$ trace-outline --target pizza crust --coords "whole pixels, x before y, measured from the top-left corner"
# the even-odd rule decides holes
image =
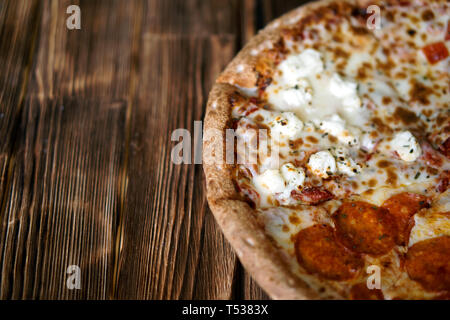
[[[280,29],[294,23],[316,8],[325,5],[334,0],[326,0],[305,5],[286,14],[272,22],[248,43],[218,78],[209,96],[204,127],[205,132],[203,146],[203,165],[206,177],[208,203],[220,227],[236,252],[245,269],[253,276],[261,287],[274,299],[318,299],[324,297],[297,276],[293,274],[282,252],[265,232],[262,224],[257,220],[255,211],[246,202],[242,200],[235,187],[232,177],[233,165],[217,164],[215,158],[217,153],[223,152],[225,145],[225,130],[230,127],[231,115],[231,106],[228,99],[231,93],[237,90],[235,85],[246,88],[256,87],[257,77],[255,66],[259,52],[274,45],[280,38]],[[329,298],[339,297],[336,292],[331,292]],[[220,133],[219,140],[213,133]]]
[[[219,152],[224,146],[225,137],[224,132],[231,118],[230,112],[231,107],[228,101],[229,94],[237,89],[227,84],[216,84],[210,94],[205,119],[205,132],[212,129],[222,131],[221,140],[215,142],[213,137],[208,137],[208,133],[204,135],[203,149],[211,152],[204,152],[204,169],[206,177],[208,203],[218,223],[237,254],[244,267],[269,294],[273,299],[319,299],[317,293],[292,273],[281,252],[266,234],[262,225],[256,218],[256,212],[245,201],[241,200],[232,180],[232,166],[214,164],[214,153]]]
[[[237,191],[232,178],[233,165],[220,164],[215,161],[215,156],[225,151],[225,130],[231,127],[231,107],[228,97],[240,87],[251,89],[256,87],[258,75],[255,69],[259,52],[274,46],[280,38],[280,30],[295,23],[316,9],[336,1],[332,0],[323,0],[316,2],[310,3],[296,9],[271,22],[268,26],[251,39],[218,78],[209,96],[205,118],[203,150],[203,165],[206,177],[208,203],[220,227],[236,252],[245,269],[253,276],[261,287],[274,299],[341,299],[345,297],[334,289],[323,282],[321,288],[309,284],[293,273],[283,252],[266,233],[262,224],[258,221],[256,212],[242,198]],[[348,0],[348,3],[366,6],[380,1]],[[214,130],[218,135],[207,133]],[[399,1],[387,1],[393,4]]]

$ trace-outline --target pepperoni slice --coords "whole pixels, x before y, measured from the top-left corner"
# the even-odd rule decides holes
[[[405,265],[410,278],[418,282],[427,290],[433,291],[450,290],[450,236],[441,236],[443,237],[433,238],[415,243],[407,252]]]
[[[444,43],[445,42],[436,42],[438,43],[433,43],[428,45],[423,48],[422,49],[427,59],[431,64],[435,64],[444,59],[448,57],[449,53]]]
[[[310,188],[305,188],[300,192],[293,190],[291,194],[292,198],[296,200],[300,201],[306,204],[313,205],[318,204],[322,202],[327,201],[333,198],[333,194],[326,190],[322,188],[314,187],[308,187]]]
[[[353,202],[344,202],[333,216],[335,222],[338,239],[347,247],[357,252],[375,255],[380,255],[386,253],[394,247],[397,231],[395,221],[386,209],[378,207],[366,202],[358,201]]]
[[[344,280],[353,278],[363,266],[363,261],[359,255],[354,253],[337,242],[333,230],[329,225],[318,224],[302,230],[296,235],[295,249],[298,262],[310,273],[317,273],[325,278],[333,280]]]
[[[368,288],[366,283],[360,283],[353,285],[350,291],[350,299],[353,300],[384,300],[384,296],[381,290],[379,289],[370,289]]]
[[[383,203],[382,207],[388,210],[391,215],[395,217],[398,232],[397,239],[397,243],[401,245],[405,245],[409,236],[410,230],[412,226],[410,223],[410,218],[421,209],[424,208],[429,207],[429,203],[427,197],[417,194],[405,192],[398,194],[391,197]]]

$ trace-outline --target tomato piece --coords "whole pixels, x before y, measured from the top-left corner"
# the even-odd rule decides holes
[[[444,59],[448,57],[449,53],[446,46],[445,46],[444,42],[438,42],[436,43],[430,44],[426,46],[422,49],[427,59],[431,64],[435,64]]]

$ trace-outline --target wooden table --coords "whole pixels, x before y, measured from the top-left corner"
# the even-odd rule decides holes
[[[303,1],[255,0],[120,0],[86,1],[64,0],[1,0],[0,8],[0,299],[263,299],[268,298],[244,270],[216,224],[206,202],[202,165],[175,165],[170,161],[172,147],[171,134],[175,128],[186,128],[193,133],[194,121],[203,119],[208,93],[216,76],[254,33],[272,19],[299,5]],[[70,30],[66,27],[67,7],[72,4],[80,5],[81,13],[81,30]],[[67,281],[71,274],[68,269],[72,264],[79,267],[81,289],[69,289]]]

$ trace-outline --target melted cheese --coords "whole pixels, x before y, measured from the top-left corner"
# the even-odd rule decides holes
[[[411,246],[418,242],[437,237],[443,236],[445,235],[450,236],[450,213],[426,212],[414,215],[414,220],[415,224],[411,231],[408,245]]]
[[[288,37],[283,40],[288,53],[273,71],[270,84],[258,98],[263,101],[264,107],[248,115],[233,108],[233,118],[245,117],[257,125],[269,129],[268,142],[277,153],[259,157],[258,170],[252,170],[251,182],[262,198],[256,204],[258,214],[264,223],[266,230],[286,252],[294,272],[298,272],[298,264],[295,257],[293,240],[299,231],[317,223],[333,224],[330,217],[340,204],[340,200],[331,200],[318,206],[301,206],[288,196],[293,189],[301,190],[303,185],[317,185],[331,187],[327,183],[337,180],[332,191],[338,199],[345,199],[349,195],[342,189],[349,190],[353,197],[381,206],[385,200],[401,191],[425,194],[433,198],[437,197],[436,186],[439,175],[450,167],[449,161],[444,158],[440,168],[432,168],[426,160],[426,150],[419,145],[419,134],[428,137],[435,147],[450,137],[447,129],[450,124],[448,57],[435,64],[429,64],[421,48],[429,44],[443,41],[449,17],[448,6],[438,5],[432,8],[435,17],[429,21],[422,19],[424,11],[429,9],[425,2],[412,7],[385,7],[382,32],[355,32],[352,19],[345,19],[336,26],[314,24],[303,29],[300,42]],[[383,292],[386,298],[406,297],[431,298],[434,294],[425,292],[401,270],[400,256],[407,251],[407,247],[398,247],[382,257],[366,257],[366,264],[390,265],[382,270]],[[414,216],[415,225],[411,231],[409,246],[426,239],[450,234],[449,215],[443,212],[450,212],[448,195],[443,194],[434,202],[431,209],[422,211]],[[288,123],[280,127],[274,119],[279,117]],[[301,274],[313,283],[315,279]],[[444,44],[449,48],[449,40]]]

